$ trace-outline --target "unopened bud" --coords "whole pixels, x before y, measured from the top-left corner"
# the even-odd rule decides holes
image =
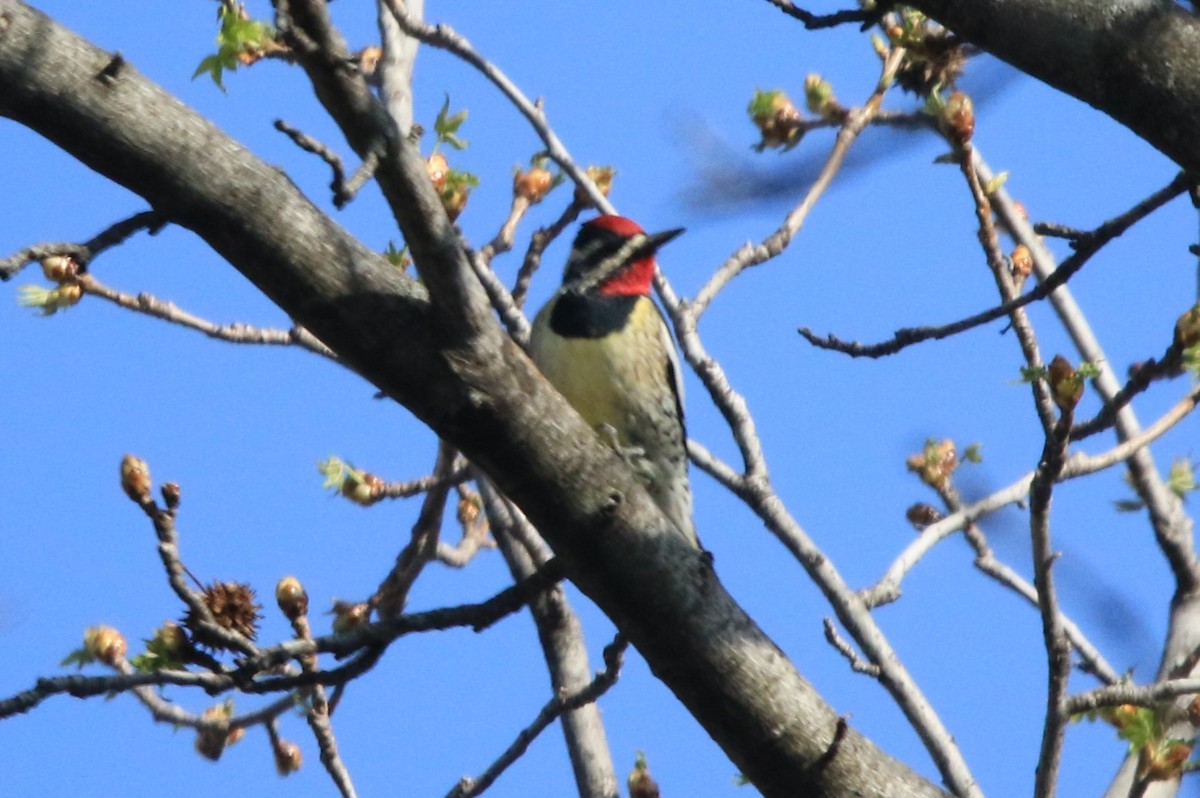
[[[299,580],[292,576],[286,576],[277,583],[275,596],[279,607],[289,621],[294,621],[308,613],[309,600],[306,592]]]
[[[973,135],[975,124],[975,118],[972,101],[968,95],[960,91],[955,91],[946,101],[942,114],[942,122],[944,130],[955,146],[961,148],[969,142]]]
[[[199,729],[194,743],[196,751],[202,756],[212,761],[218,761],[226,747],[240,741],[244,734],[244,729],[240,727],[230,729],[228,724],[219,724]],[[206,720],[217,721],[229,719],[233,714],[232,702],[228,702],[210,707],[203,712],[202,718]]]
[[[809,111],[824,118],[829,118],[836,111],[841,110],[834,95],[832,85],[820,75],[816,73],[810,73],[804,81],[806,104]]]
[[[178,623],[168,620],[163,623],[155,632],[154,636],[148,643],[149,650],[160,655],[171,663],[177,663],[181,661],[185,652],[189,651],[190,643],[186,633]]]
[[[612,166],[598,166],[592,165],[585,170],[587,175],[595,185],[602,196],[607,197],[610,193],[616,172]],[[574,203],[586,207],[591,207],[593,203],[587,193],[577,186],[574,195]]]
[[[445,185],[450,170],[448,162],[445,156],[440,153],[435,153],[426,159],[426,168],[434,187],[441,191]]]
[[[760,132],[761,140],[754,148],[760,151],[770,148],[790,149],[800,142],[803,132],[803,119],[801,113],[785,92],[781,90],[756,91],[748,107],[748,112],[752,121]]]
[[[1193,726],[1200,726],[1200,695],[1197,695],[1189,704],[1187,710],[1188,717]]]
[[[148,503],[152,501],[150,494],[152,481],[148,465],[144,460],[127,453],[123,458],[120,465],[120,479],[122,488],[129,498],[140,505]]]
[[[1056,355],[1049,365],[1046,373],[1054,401],[1063,413],[1071,412],[1081,399],[1084,388],[1084,379],[1075,367],[1062,355]]]
[[[1034,265],[1032,254],[1028,248],[1023,244],[1019,244],[1012,252],[1010,256],[1011,267],[1013,275],[1022,281],[1032,273]]]
[[[1179,778],[1182,774],[1184,766],[1191,757],[1192,745],[1184,740],[1168,740],[1156,746],[1147,746],[1143,749],[1147,754],[1141,763],[1140,775],[1145,779],[1153,781],[1163,781]]]
[[[468,527],[474,524],[480,514],[480,507],[478,499],[473,496],[463,496],[459,501],[457,507],[457,519],[463,527]]]
[[[273,750],[276,769],[279,775],[285,777],[299,770],[302,764],[302,754],[299,746],[292,742],[285,740],[280,740]]]
[[[926,503],[917,503],[910,506],[906,512],[906,518],[917,530],[921,530],[938,521],[944,516],[934,507]]]
[[[1190,348],[1200,342],[1200,303],[1198,303],[1178,318],[1174,330],[1174,340],[1175,346],[1182,350]]]
[[[532,204],[540,203],[554,186],[554,176],[541,164],[534,166],[527,171],[517,170],[514,175],[513,190],[515,196],[522,198]]]
[[[79,262],[69,255],[49,255],[40,260],[41,267],[46,278],[51,281],[60,284],[73,281],[81,271]]]
[[[378,67],[379,62],[382,57],[382,49],[377,46],[367,46],[359,53],[357,64],[359,71],[365,77],[369,79],[374,77]]]
[[[127,644],[122,634],[116,629],[110,626],[102,625],[86,628],[84,635],[84,651],[92,658],[110,666],[114,666],[125,658],[127,650]]]
[[[634,767],[628,777],[627,782],[630,798],[660,798],[660,789],[650,774],[644,753],[638,752]]]
[[[71,282],[60,285],[53,293],[57,296],[56,303],[58,309],[65,309],[76,304],[81,300],[83,293],[83,288],[77,283]]]
[[[335,617],[332,626],[334,633],[342,633],[360,627],[368,621],[370,613],[370,607],[365,603],[357,603],[341,601],[335,601],[332,611]]]
[[[181,499],[181,487],[177,482],[171,481],[160,486],[160,491],[167,509],[174,510],[179,506]]]
[[[956,469],[959,463],[955,444],[950,438],[939,442],[929,439],[921,452],[909,456],[906,461],[908,469],[918,474],[923,483],[939,490],[946,486],[951,475]]]
[[[341,488],[341,492],[344,496],[360,506],[369,506],[382,499],[386,484],[383,479],[374,474],[360,470],[352,469],[347,473]]]

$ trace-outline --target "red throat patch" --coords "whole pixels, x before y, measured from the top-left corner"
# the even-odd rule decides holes
[[[597,288],[597,293],[603,296],[648,296],[650,292],[655,269],[655,258],[651,255],[647,255],[632,262],[612,276],[602,282]]]

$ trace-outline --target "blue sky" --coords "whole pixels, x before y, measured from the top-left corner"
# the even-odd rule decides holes
[[[0,486],[0,695],[10,695],[53,673],[89,624],[115,624],[134,643],[180,610],[159,568],[151,526],[118,490],[117,464],[126,450],[147,459],[157,480],[176,479],[185,493],[179,522],[184,560],[200,578],[250,581],[268,601],[278,577],[296,574],[318,607],[369,594],[409,535],[415,500],[361,509],[323,493],[315,462],[335,453],[394,481],[426,474],[434,458],[433,438],[400,407],[372,399],[373,388],[345,370],[297,351],[232,346],[88,299],[68,312],[44,319],[17,305],[17,285],[42,282],[35,267],[0,289],[0,414],[8,471]],[[933,496],[905,472],[904,459],[929,436],[983,444],[984,463],[960,470],[960,490],[977,498],[1034,468],[1042,446],[1015,340],[996,324],[871,363],[813,350],[794,332],[798,326],[872,342],[903,326],[950,321],[996,302],[958,170],[931,163],[946,148],[931,137],[867,130],[860,145],[873,156],[833,188],[785,255],[738,278],[705,315],[700,333],[756,416],[777,491],[854,587],[871,585],[913,536],[903,510]],[[825,74],[845,104],[862,102],[879,70],[867,39],[851,29],[810,34],[763,2],[726,4],[683,16],[673,4],[494,2],[431,4],[430,18],[451,23],[531,95],[544,97],[551,124],[578,161],[616,166],[615,205],[649,229],[688,227],[659,260],[678,293],[690,296],[739,245],[770,235],[805,186],[775,202],[700,210],[690,200],[704,154],[696,142],[715,137],[738,159],[782,170],[825,152],[832,137],[814,135],[793,153],[754,155],[745,107],[754,88],[785,88],[799,99],[807,72]],[[550,697],[531,621],[521,615],[481,634],[455,632],[404,639],[346,695],[333,723],[360,794],[444,795],[461,775],[480,773]],[[878,620],[956,738],[986,793],[1005,796],[1030,790],[1041,730],[1045,663],[1036,611],[972,569],[970,549],[955,537],[938,546],[905,582],[902,601],[877,610]],[[235,788],[248,794],[332,795],[303,718],[287,718],[281,732],[304,748],[305,769],[285,782],[275,775],[264,735],[255,729],[215,766],[193,754],[190,735],[153,724],[129,695],[109,702],[58,697],[0,727],[11,794],[158,794],[166,784],[188,795]],[[1174,165],[1098,112],[992,62],[966,83],[980,92],[976,145],[1035,219],[1092,228],[1172,179]],[[329,208],[327,168],[271,128],[277,117],[348,153],[297,69],[267,62],[227,78],[228,95],[191,73],[213,46],[215,3],[131,1],[105,5],[47,0],[34,5],[130,62],[288,175],[316,202]],[[762,524],[704,475],[693,473],[698,529],[726,585],[842,714],[885,749],[936,780],[936,770],[882,688],[848,668],[821,635],[829,606]],[[1152,677],[1164,628],[1171,578],[1143,518],[1112,511],[1128,493],[1117,471],[1060,486],[1052,523],[1065,608],[1118,669]],[[1174,318],[1196,300],[1195,210],[1180,198],[1109,247],[1070,283],[1118,371],[1167,347]],[[45,240],[84,240],[145,203],[87,170],[24,128],[0,121],[0,254]],[[459,223],[476,246],[492,238],[509,205],[511,170],[540,148],[532,130],[478,74],[446,54],[424,50],[416,68],[417,117],[429,127],[445,96],[468,110],[468,149],[451,160],[482,179]],[[744,795],[734,768],[633,653],[618,685],[600,701],[621,778],[641,749],[667,795]],[[141,235],[92,264],[98,279],[133,294],[143,290],[215,321],[285,326],[287,318],[191,234],[171,227],[153,238]],[[432,566],[412,593],[412,610],[483,600],[508,584],[507,570],[493,551],[459,572]],[[552,727],[488,794],[503,796],[574,793],[559,733]],[[1110,729],[1077,724],[1068,731],[1063,794],[1101,790],[1123,751]],[[399,235],[372,187],[335,218],[380,250]],[[1000,557],[1029,575],[1027,517],[1009,508],[984,524]],[[725,458],[736,452],[701,385],[688,377],[689,432]],[[372,3],[344,0],[331,7],[354,47],[375,42]],[[1194,457],[1198,423],[1190,418],[1154,449],[1164,471],[1174,457]],[[596,667],[613,627],[574,590]],[[1045,355],[1075,355],[1046,307],[1031,308]],[[1135,406],[1147,425],[1185,392],[1184,380],[1156,387]],[[556,242],[532,291],[537,304],[553,291],[566,250]],[[564,187],[531,213],[522,233],[555,219],[568,197]],[[268,606],[262,640],[286,637],[287,624]],[[199,712],[207,700],[172,689],[167,694]],[[511,283],[520,257],[506,256],[495,267]],[[1081,447],[1095,453],[1111,444],[1103,435]],[[912,105],[897,93],[884,106]]]

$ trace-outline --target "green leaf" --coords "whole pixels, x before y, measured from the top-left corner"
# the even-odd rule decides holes
[[[467,142],[456,134],[466,120],[469,112],[465,109],[450,115],[450,96],[446,93],[444,102],[435,120],[434,129],[438,143],[445,143],[457,150],[463,150],[468,146]]]
[[[1191,461],[1185,458],[1176,458],[1172,464],[1167,477],[1167,485],[1172,492],[1182,500],[1186,499],[1188,493],[1195,491],[1197,487],[1193,465]]]
[[[1182,364],[1184,368],[1196,375],[1200,377],[1200,342],[1184,350],[1182,354]]]
[[[781,98],[787,100],[787,94],[782,89],[768,90],[760,90],[756,89],[748,106],[747,111],[751,118],[756,120],[761,117],[768,117],[774,114],[776,107],[776,102]]]
[[[1026,383],[1032,383],[1044,377],[1047,370],[1043,367],[1037,367],[1023,366],[1020,370],[1021,378],[1021,382]]]
[[[994,175],[992,179],[983,187],[985,195],[990,196],[998,190],[1005,184],[1009,177],[1008,171],[1003,171]]]
[[[224,63],[219,53],[204,58],[198,66],[192,76],[193,80],[204,74],[208,74],[220,90],[225,92],[226,88],[223,83],[223,75]]]
[[[79,648],[69,653],[60,663],[61,666],[76,665],[81,669],[86,665],[96,662],[96,658],[84,648]]]

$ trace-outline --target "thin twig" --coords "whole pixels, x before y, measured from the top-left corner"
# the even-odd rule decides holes
[[[171,588],[188,608],[191,620],[190,631],[203,640],[246,656],[253,656],[260,653],[260,648],[250,639],[234,629],[225,627],[218,623],[200,592],[193,590],[188,581],[188,572],[180,557],[174,510],[161,509],[148,493],[137,503],[152,523],[158,539],[158,551]]]
[[[1033,585],[996,557],[981,530],[972,523],[964,531],[967,540],[976,553],[974,564],[978,570],[1019,595],[1036,608],[1038,604],[1038,594]],[[1079,668],[1109,685],[1120,680],[1120,675],[1070,617],[1060,612],[1059,622],[1064,634],[1079,657]]]
[[[425,494],[420,512],[412,530],[409,542],[397,557],[395,564],[368,603],[384,618],[394,617],[400,614],[407,600],[409,591],[426,564],[436,555],[442,517],[451,485],[444,477],[453,471],[457,452],[451,445],[439,439],[433,474],[442,478]]]
[[[34,687],[0,700],[0,719],[29,711],[53,695],[70,695],[80,698],[124,692],[144,687],[173,685],[198,687],[213,695],[234,690],[258,694],[291,690],[316,684],[337,685],[355,677],[371,667],[388,644],[409,634],[466,627],[478,632],[517,612],[541,591],[563,579],[562,569],[554,560],[544,566],[531,578],[504,590],[484,602],[405,615],[373,623],[344,632],[301,641],[291,640],[259,649],[258,653],[241,661],[237,669],[222,674],[166,669],[152,672],[97,676],[71,675],[38,679]],[[341,658],[356,655],[360,658],[354,668],[344,668],[265,680],[254,680],[257,675],[270,672],[294,659],[325,652]],[[186,720],[192,716],[181,712],[164,712],[162,720],[201,728],[202,721]],[[281,712],[294,706],[293,698],[285,695]],[[263,709],[246,717],[257,718]]]
[[[6,258],[0,260],[0,281],[7,281],[17,274],[28,264],[52,255],[70,256],[77,261],[82,271],[96,257],[103,252],[122,243],[133,234],[145,229],[152,235],[156,235],[166,222],[156,211],[145,211],[115,223],[82,244],[71,242],[43,242],[23,249]]]
[[[1106,401],[1100,412],[1094,418],[1079,423],[1072,429],[1071,436],[1072,441],[1081,440],[1114,425],[1118,412],[1130,403],[1134,397],[1143,392],[1156,380],[1178,376],[1182,368],[1182,350],[1177,342],[1173,342],[1159,359],[1142,362],[1132,369],[1128,381]]]
[[[441,484],[457,485],[467,478],[468,468],[465,464],[446,475],[431,474],[418,478],[401,482],[391,482],[384,485],[383,496],[391,499],[407,498],[424,493]]]
[[[525,257],[519,270],[511,293],[514,302],[518,308],[523,307],[531,280],[541,263],[541,258],[545,248],[559,236],[567,226],[573,222],[586,207],[573,199],[557,220],[549,226],[538,230],[532,235]]]
[[[1103,223],[1092,231],[1073,231],[1075,253],[1063,261],[1030,291],[1002,302],[986,310],[947,324],[898,329],[889,340],[871,344],[845,340],[833,335],[819,336],[804,326],[797,331],[808,343],[819,348],[858,357],[878,358],[894,354],[912,345],[931,340],[941,340],[1010,315],[1013,311],[1045,298],[1075,275],[1097,251],[1164,204],[1187,190],[1188,181],[1182,172],[1166,186],[1123,213]]]
[[[321,761],[343,798],[356,798],[357,794],[348,770],[340,755],[331,722],[331,708],[323,686],[315,683],[307,692],[309,700],[305,716],[318,746]],[[307,597],[302,605],[291,614],[290,620],[297,640],[312,641],[312,636],[307,611]],[[314,675],[320,672],[319,660],[314,654],[297,658],[304,674]]]
[[[463,531],[459,543],[455,546],[439,540],[435,556],[440,563],[457,568],[465,567],[481,550],[495,548],[497,543],[489,536],[489,519],[483,508],[483,501],[479,494],[469,486],[461,482],[454,485],[459,495],[459,506],[458,519]]]
[[[519,732],[512,744],[477,778],[464,778],[447,794],[447,798],[470,798],[484,792],[512,764],[522,756],[534,739],[562,714],[567,711],[597,700],[614,685],[619,677],[627,642],[619,633],[614,640],[604,649],[605,670],[599,672],[588,686],[576,693],[568,696],[557,696],[548,701],[530,724]]]
[[[501,494],[486,476],[478,473],[476,479],[488,518],[499,519],[508,535],[521,545],[539,568],[544,568],[554,557],[553,552],[546,542],[517,506]]]
[[[787,15],[798,20],[804,24],[805,28],[811,30],[827,28],[849,23],[861,23],[864,30],[876,21],[883,12],[878,8],[870,10],[862,9],[848,9],[824,15],[818,15],[798,7],[790,0],[766,0],[771,4]]]
[[[173,303],[161,300],[145,292],[134,295],[125,293],[104,284],[91,275],[84,275],[78,281],[84,293],[104,299],[126,309],[198,331],[214,339],[232,343],[281,346],[296,346],[336,362],[338,356],[303,327],[295,326],[288,330],[258,327],[240,323],[218,325],[181,309]]]
[[[878,113],[884,94],[891,84],[896,71],[904,56],[903,48],[895,48],[889,55],[875,90],[861,108],[851,109],[840,127],[832,149],[821,171],[802,200],[786,217],[778,229],[757,245],[746,244],[721,265],[700,290],[690,305],[690,313],[695,321],[699,318],[719,292],[733,279],[747,269],[761,264],[781,254],[801,229],[810,211],[836,176],[850,147],[864,129]]]
[[[1019,503],[1026,499],[1034,474],[1032,470],[1010,484],[971,504],[956,510],[924,528],[896,558],[875,585],[862,591],[862,598],[867,605],[873,607],[893,601],[899,596],[899,586],[910,570],[938,543],[975,522],[1007,506]],[[1089,475],[1123,462],[1170,430],[1195,409],[1200,400],[1199,385],[1149,427],[1108,451],[1089,456],[1078,452],[1067,460],[1058,476],[1059,481],[1066,481]]]
[[[587,688],[593,677],[582,625],[561,585],[540,593],[529,605],[529,612],[535,623],[554,694],[559,696],[571,694]],[[593,704],[585,704],[563,712],[560,724],[579,794],[583,796],[616,796],[618,792],[616,770],[599,708]],[[479,480],[488,520],[494,531],[495,540],[514,579],[522,582],[534,573],[550,554],[536,532],[530,533],[528,521],[510,502],[499,494],[485,477]]]
[[[1193,523],[1178,499],[1165,484],[1147,447],[1138,449],[1127,461],[1135,490],[1147,509],[1157,541],[1172,569],[1180,595],[1190,595],[1200,584],[1200,562],[1197,558],[1192,531]],[[1052,306],[1078,350],[1081,358],[1096,366],[1101,373],[1090,382],[1105,402],[1111,402],[1121,388],[1107,357],[1088,321],[1076,303],[1067,286],[1063,286],[1048,297]],[[1055,268],[1053,256],[1032,230],[1024,216],[1001,185],[993,194],[993,204],[1002,222],[1014,238],[1027,246],[1033,256],[1034,268],[1040,279],[1045,279]],[[1173,623],[1169,634],[1163,663],[1166,668],[1192,646],[1191,633]],[[1114,423],[1119,439],[1128,440],[1140,434],[1140,425],[1131,407],[1127,405],[1117,412]],[[984,184],[993,181],[993,173],[977,155],[975,165]]]
[[[330,188],[333,194],[334,207],[342,208],[350,202],[361,188],[373,174],[380,157],[377,151],[372,150],[348,180],[346,176],[344,166],[341,158],[331,148],[314,138],[291,126],[280,118],[273,123],[275,128],[286,135],[300,148],[319,157],[329,165],[333,174]]]
[[[1007,262],[1000,248],[999,237],[994,223],[991,202],[975,164],[974,146],[967,142],[959,153],[958,163],[974,199],[977,219],[979,225],[978,236],[1002,300],[1007,302],[1015,298],[1017,289],[1007,268]],[[1009,318],[1028,367],[1034,371],[1043,366],[1035,334],[1024,310],[1019,308],[1010,312]],[[1050,435],[1055,422],[1054,406],[1047,386],[1042,380],[1033,380],[1031,385],[1035,406],[1045,434]]]
[[[853,649],[848,642],[843,639],[838,632],[832,618],[825,618],[823,624],[826,640],[840,653],[845,657],[854,671],[877,679],[880,674],[879,666],[863,660]]]
[[[546,155],[586,193],[594,205],[604,213],[614,213],[613,207],[583,170],[574,161],[551,127],[541,106],[530,101],[519,88],[497,67],[475,50],[467,40],[447,25],[440,24],[435,27],[422,23],[407,12],[398,0],[382,0],[407,34],[431,46],[449,51],[475,68],[497,87],[529,122],[546,147]]]
[[[1127,460],[1135,453],[1170,430],[1195,409],[1200,398],[1200,386],[1195,386],[1188,394],[1148,427],[1106,452],[1089,457],[1080,453],[1075,454],[1067,463],[1063,471],[1063,478],[1068,478],[1085,473],[1093,473]]]
[[[1062,626],[1053,569],[1057,555],[1052,548],[1049,518],[1053,488],[1065,464],[1072,417],[1071,409],[1067,407],[1047,437],[1041,458],[1030,486],[1030,522],[1034,580],[1042,622],[1043,635],[1048,665],[1048,683],[1046,697],[1046,710],[1041,747],[1036,770],[1034,795],[1038,798],[1052,798],[1055,792],[1066,727],[1060,708],[1066,695],[1071,668],[1070,645]]]
[[[493,308],[498,312],[511,337],[524,348],[528,343],[531,332],[530,323],[514,300],[510,293],[491,268],[489,263],[480,252],[471,252],[468,257],[473,270],[485,291]]]
[[[1094,689],[1067,697],[1062,704],[1063,713],[1066,718],[1101,708],[1131,704],[1158,709],[1163,701],[1169,699],[1200,694],[1200,678],[1187,678],[1163,681],[1143,686],[1125,682]]]

